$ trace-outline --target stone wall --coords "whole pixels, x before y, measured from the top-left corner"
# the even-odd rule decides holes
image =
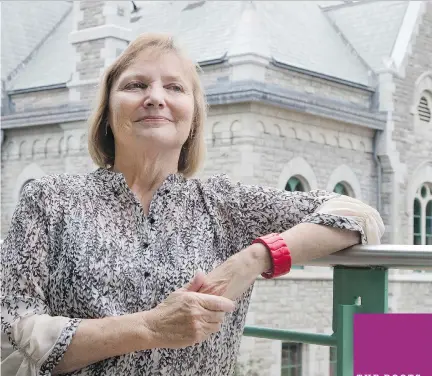
[[[87,141],[86,124],[81,122],[64,125],[43,126],[33,128],[13,129],[6,132],[4,146],[1,151],[1,203],[2,207],[1,214],[1,237],[4,238],[9,228],[12,215],[18,200],[21,189],[24,183],[31,179],[36,179],[46,174],[71,173],[80,173],[88,171],[94,167],[87,151]]]
[[[293,276],[282,277],[272,281],[258,279],[255,285],[247,319],[247,325],[257,326],[306,332],[332,334],[332,280],[330,272],[320,272],[294,271]],[[389,285],[389,312],[410,313],[432,313],[432,276],[419,275],[408,278],[401,276],[390,277]],[[263,376],[280,376],[281,362],[282,342],[275,340],[258,339],[251,337],[243,337],[238,363],[247,365],[252,359],[256,363],[250,369],[259,369],[259,374]],[[329,376],[329,347],[303,344],[303,376]]]
[[[69,91],[65,88],[57,88],[59,89],[54,89],[22,93],[11,95],[11,100],[14,111],[18,113],[40,109],[48,108],[56,106],[63,106],[69,104]]]
[[[288,71],[284,69],[273,66],[267,68],[265,76],[265,82],[272,84],[275,84],[283,88],[304,92],[346,103],[352,105],[354,105],[365,108],[369,108],[370,105],[372,92],[358,88],[348,86],[341,83],[332,82],[323,78],[315,77],[298,72]]]
[[[432,93],[432,3],[424,2],[424,13],[411,40],[410,52],[404,62],[398,76],[394,76],[393,103],[393,115],[388,126],[392,130],[390,143],[388,148],[394,148],[394,159],[388,162],[385,159],[385,167],[387,171],[384,176],[383,196],[384,210],[387,214],[393,212],[395,230],[393,238],[394,243],[412,244],[413,202],[415,192],[422,183],[428,182],[432,184],[432,121],[428,124],[419,122],[417,116],[417,108],[421,93],[425,91]]]
[[[206,130],[206,136],[209,144],[208,157],[202,176],[220,172],[228,173],[234,178],[249,183],[269,185],[283,189],[290,176],[300,175],[307,180],[309,189],[334,189],[329,184],[336,170],[343,171],[339,176],[353,187],[357,197],[374,206],[376,205],[376,170],[372,155],[372,130],[327,120],[304,114],[296,113],[258,104],[248,105],[215,107],[210,112]],[[303,162],[293,163],[294,160]]]

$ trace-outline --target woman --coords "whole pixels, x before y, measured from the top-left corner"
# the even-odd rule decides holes
[[[3,293],[2,298],[3,374],[34,375],[64,374],[87,375],[229,375],[233,372],[254,280],[260,275],[270,279],[288,273],[292,263],[302,263],[360,243],[378,243],[383,232],[383,222],[375,210],[357,200],[327,192],[294,193],[231,182],[225,175],[218,175],[204,181],[192,177],[202,160],[204,145],[205,102],[195,65],[175,46],[171,38],[163,35],[146,34],[138,37],[108,69],[101,85],[99,103],[90,123],[89,147],[92,158],[100,168],[86,175],[49,175],[26,186],[12,220],[11,228],[3,245]]]

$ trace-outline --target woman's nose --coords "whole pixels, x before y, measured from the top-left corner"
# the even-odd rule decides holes
[[[147,91],[147,95],[145,99],[144,104],[146,107],[165,107],[164,90],[163,88],[155,87],[149,87]]]

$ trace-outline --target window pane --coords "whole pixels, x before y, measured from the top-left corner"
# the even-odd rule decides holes
[[[427,195],[428,193],[428,191],[425,185],[421,187],[421,195],[424,199]]]
[[[421,205],[419,199],[416,198],[414,201],[413,210],[413,230],[414,234],[413,243],[415,245],[421,245],[421,236],[422,232],[421,223]]]
[[[414,201],[414,215],[420,215],[421,213],[421,205],[419,199],[416,198]]]
[[[339,183],[335,185],[334,192],[343,195],[347,195],[348,197],[348,191],[346,187],[343,183]]]
[[[291,177],[288,181],[285,187],[285,190],[293,192],[296,191],[300,191],[304,192],[305,190],[305,189],[302,183],[299,179],[295,177]]]
[[[293,343],[287,342],[289,343],[283,343],[282,346],[281,372],[281,376],[302,376],[302,344],[298,343]]]
[[[426,208],[426,216],[431,217],[432,217],[432,200],[430,200],[427,205]]]
[[[426,244],[428,245],[432,244],[429,242],[431,241],[429,237],[431,237],[432,235],[432,200],[430,200],[427,205],[426,208],[426,227],[425,231],[426,237]]]
[[[414,219],[414,232],[415,236],[416,234],[420,235],[421,233],[421,217],[419,216],[415,216]]]
[[[432,235],[430,236],[426,236],[426,245],[432,245]]]
[[[337,358],[337,349],[334,347],[330,347],[329,369],[329,376],[337,376],[336,370]]]

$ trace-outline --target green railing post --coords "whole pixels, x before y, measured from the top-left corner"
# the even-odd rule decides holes
[[[349,376],[353,375],[353,330],[354,314],[359,313],[386,313],[388,306],[388,273],[387,268],[379,267],[353,267],[335,266],[333,273],[333,331],[336,338],[337,346],[337,376]]]

